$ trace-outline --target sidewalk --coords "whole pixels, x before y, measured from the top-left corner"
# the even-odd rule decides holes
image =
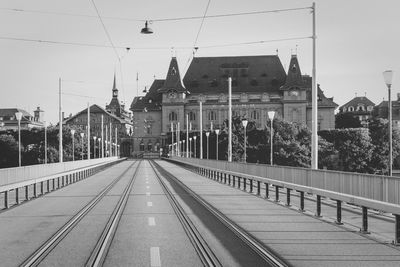
[[[294,266],[400,266],[400,249],[391,245],[380,243],[354,231],[350,231],[344,227],[310,216],[276,203],[256,196],[206,178],[164,161],[157,162],[172,174],[179,178],[183,183],[230,219]]]

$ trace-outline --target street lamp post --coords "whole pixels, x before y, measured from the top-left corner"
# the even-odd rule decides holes
[[[196,148],[196,142],[197,136],[193,136],[194,142],[194,157],[196,158],[197,157]]]
[[[182,149],[183,153],[182,157],[188,157],[186,156],[188,155],[185,156],[185,145],[186,140],[183,140],[182,145],[183,143]],[[187,154],[187,150],[186,152]]]
[[[74,141],[75,129],[71,129],[71,133],[72,145],[72,158],[74,162],[74,151],[75,153],[74,148]]]
[[[268,114],[268,116],[271,122],[271,129],[270,133],[271,131],[270,140],[270,164],[272,167],[273,163],[273,120],[275,115],[275,111],[269,111]]]
[[[191,156],[191,152],[192,148],[191,150],[192,144],[192,137],[190,137],[189,140],[189,157],[188,155],[189,159]]]
[[[18,148],[19,154],[19,167],[21,167],[21,138],[20,127],[20,123],[22,118],[22,114],[21,112],[17,112],[16,111],[15,116],[18,121],[18,144],[19,150]]]
[[[208,131],[206,132],[207,142],[207,161],[209,158],[209,138],[210,132]]]
[[[247,118],[246,120],[245,118],[243,121],[242,119],[242,124],[244,128],[244,162],[247,162],[246,145],[246,129],[248,122]]]
[[[99,150],[98,155],[100,159],[102,154],[102,152],[101,154],[102,150],[102,143],[101,142],[102,138],[98,138],[99,146]]]
[[[383,77],[388,89],[388,107],[389,133],[389,159],[388,170],[389,176],[392,176],[392,166],[393,162],[392,155],[393,157],[392,146],[392,112],[391,93],[391,88],[393,75],[393,71],[392,70],[388,70],[383,72]]]
[[[84,158],[84,133],[82,133],[84,132],[80,133],[82,144],[82,161]]]
[[[47,164],[47,123],[46,121],[42,122],[44,123],[44,140],[45,138],[44,143],[44,163]]]
[[[217,129],[215,130],[216,136],[216,160],[218,160],[218,155],[219,157],[218,152],[218,138],[220,131],[221,130]]]
[[[97,137],[95,136],[93,136],[93,141],[94,139],[93,146],[93,157],[95,160],[96,156],[96,141]]]

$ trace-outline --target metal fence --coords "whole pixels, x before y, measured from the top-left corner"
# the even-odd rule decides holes
[[[381,201],[387,202],[395,204],[400,204],[400,177],[365,174],[325,170],[315,170],[304,168],[281,166],[273,166],[261,164],[248,164],[233,162],[210,160],[191,158],[173,157],[173,159],[186,163],[200,165],[206,167],[258,176],[281,181],[320,189]]]
[[[0,186],[16,183],[47,176],[74,170],[77,169],[87,167],[92,165],[114,161],[118,158],[116,157],[106,157],[108,158],[103,158],[87,160],[72,161],[60,163],[56,163],[35,165],[20,167],[0,169]]]

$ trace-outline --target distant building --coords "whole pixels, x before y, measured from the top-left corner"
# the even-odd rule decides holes
[[[212,124],[214,129],[222,127],[223,122],[228,118],[228,87],[227,78],[232,76],[232,96],[233,116],[241,116],[255,121],[258,128],[264,128],[268,121],[268,111],[276,111],[276,116],[291,122],[304,124],[311,128],[312,119],[311,86],[311,76],[301,74],[299,63],[296,55],[292,56],[287,74],[278,56],[266,56],[205,57],[197,57],[193,59],[182,81],[176,58],[172,57],[165,80],[155,80],[147,94],[143,97],[135,97],[129,109],[133,112],[134,122],[134,151],[153,151],[169,143],[167,136],[171,131],[171,123],[175,129],[178,122],[182,131],[186,128],[186,114],[193,131],[200,130],[199,119],[199,102],[203,103],[203,130],[210,129]],[[326,98],[318,84],[318,126],[319,130],[335,128],[334,114],[337,104],[333,102],[333,98]]]
[[[128,112],[124,110],[124,105],[119,102],[118,97],[118,90],[116,86],[115,74],[114,77],[114,81],[112,91],[112,99],[105,109],[95,103],[89,107],[90,115],[90,135],[101,139],[102,127],[102,117],[103,119],[103,137],[106,141],[110,139],[110,126],[111,130],[112,142],[115,142],[115,131],[117,131],[117,141],[120,146],[123,139],[130,136],[133,130],[132,118]],[[74,125],[86,130],[88,123],[88,109],[86,108],[76,114],[67,118],[63,122],[64,125]],[[129,145],[128,143],[127,148],[129,150]],[[121,145],[121,150],[126,148],[123,148]]]
[[[400,129],[400,93],[397,94],[397,98],[396,100],[392,100],[392,119],[394,129],[396,127]],[[372,113],[372,116],[378,118],[388,119],[389,118],[388,113],[388,101],[382,101],[380,104],[376,105]]]
[[[20,112],[22,113],[22,116],[20,124],[21,125],[21,129],[25,129],[38,128],[44,127],[43,116],[43,111],[38,107],[34,112],[34,116],[22,109],[16,108],[10,108],[0,109],[0,130],[18,130],[18,121],[16,118],[15,113]]]
[[[352,117],[358,118],[361,124],[365,127],[368,125],[368,120],[372,117],[372,113],[373,109],[375,106],[375,104],[365,96],[361,96],[363,97],[355,97],[351,100],[345,104],[340,107],[339,108],[339,114],[344,113],[349,113],[354,116]]]

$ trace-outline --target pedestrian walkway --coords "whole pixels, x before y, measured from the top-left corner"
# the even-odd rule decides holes
[[[296,266],[399,266],[400,260],[400,248],[391,245],[380,243],[366,236],[355,231],[350,231],[342,226],[327,222],[313,216],[309,216],[295,210],[226,185],[222,184],[189,171],[171,163],[159,160],[160,164],[206,201],[266,246],[278,254],[290,264]]]

